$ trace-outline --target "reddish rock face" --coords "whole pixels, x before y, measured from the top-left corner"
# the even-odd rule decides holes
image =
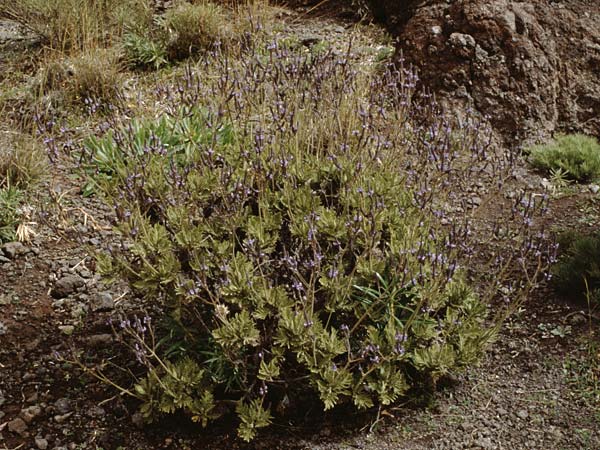
[[[417,67],[423,84],[434,91],[452,107],[463,107],[471,103],[483,115],[489,115],[491,124],[507,143],[516,144],[558,131],[580,131],[600,136],[600,2],[593,0],[577,0],[556,2],[547,0],[511,1],[505,0],[400,1],[370,0],[376,11],[385,16],[386,24],[398,38],[398,54]]]

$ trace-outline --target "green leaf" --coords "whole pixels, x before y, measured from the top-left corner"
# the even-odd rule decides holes
[[[253,320],[250,316],[248,312],[244,310],[230,319],[225,319],[223,325],[212,332],[214,339],[225,348],[233,351],[240,350],[246,346],[250,346],[254,347],[260,344],[260,334]]]
[[[351,394],[350,388],[352,381],[352,374],[345,369],[336,367],[333,362],[329,362],[321,370],[315,381],[319,392],[320,399],[323,401],[325,410],[333,408],[338,402],[341,396]]]
[[[261,360],[258,376],[259,379],[265,381],[273,381],[280,375],[280,371],[279,360],[276,358],[274,358],[266,364],[264,360]]]

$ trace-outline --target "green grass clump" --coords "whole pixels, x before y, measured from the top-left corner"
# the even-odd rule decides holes
[[[600,145],[596,139],[589,136],[578,134],[571,135],[562,135],[557,137],[554,142],[546,145],[539,145],[532,148],[530,152],[531,163],[536,167],[551,172],[559,172],[578,182],[587,182],[597,180],[600,176]]]
[[[18,208],[23,200],[23,195],[21,191],[13,186],[9,188],[0,188],[0,243],[14,241],[16,236],[15,233],[20,221],[20,216],[18,212]]]
[[[600,233],[590,235],[568,234],[562,236],[561,243],[564,247],[564,254],[553,270],[554,282],[558,291],[565,295],[582,299],[590,299],[595,306],[600,305]]]

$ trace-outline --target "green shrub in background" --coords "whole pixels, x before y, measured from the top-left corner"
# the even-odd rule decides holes
[[[546,145],[540,145],[533,147],[530,151],[530,156],[532,164],[537,168],[550,171],[559,171],[574,180],[581,182],[586,182],[593,181],[600,178],[600,145],[596,139],[592,137],[579,134],[557,136],[554,142]]]
[[[600,233],[587,236],[576,234],[564,234],[561,239],[561,244],[564,248],[564,254],[553,270],[554,280],[555,285],[562,294],[568,296],[576,296],[582,299],[589,298],[593,303],[592,307],[600,304]]]
[[[156,70],[170,62],[175,62],[218,47],[233,46],[238,48],[248,46],[252,40],[258,39],[264,35],[265,23],[272,20],[273,11],[266,0],[252,0],[238,4],[229,10],[215,3],[203,1],[196,2],[178,1],[151,25],[143,29],[131,29],[123,36],[123,45],[126,61],[134,67]]]
[[[125,35],[123,44],[126,62],[131,66],[144,69],[152,69],[157,70],[168,63],[168,57],[166,44],[159,39],[153,39],[144,34],[129,33]]]
[[[55,91],[63,100],[65,105],[71,105],[84,104],[93,101],[106,105],[118,103],[122,90],[123,78],[121,72],[118,53],[112,50],[96,48],[69,58],[51,60],[41,72],[39,79],[39,94],[45,94]]]
[[[42,178],[47,168],[47,160],[46,155],[35,140],[29,136],[20,133],[0,131],[0,188],[8,188],[13,187],[24,190],[32,186]]]

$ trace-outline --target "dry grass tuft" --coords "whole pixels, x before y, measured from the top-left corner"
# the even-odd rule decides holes
[[[40,96],[54,92],[61,95],[65,106],[81,104],[90,100],[98,101],[105,105],[112,104],[118,100],[121,92],[122,82],[121,66],[119,60],[119,55],[115,50],[98,48],[69,58],[62,58],[52,55],[45,67],[41,72],[38,78],[38,87]]]
[[[36,140],[29,135],[5,131],[0,131],[0,188],[13,188],[24,189],[35,184],[39,180],[43,177],[47,169],[47,158],[45,153]]]
[[[8,17],[18,22],[43,37],[50,48],[63,52],[71,53],[110,45],[113,39],[120,37],[126,28],[140,27],[152,19],[152,10],[149,0],[21,0],[0,0],[0,17]]]
[[[231,39],[231,30],[228,24],[227,16],[222,7],[213,3],[205,2],[179,2],[176,6],[166,12],[165,19],[165,26],[171,36],[167,48],[172,59],[182,59],[190,56],[202,50],[209,49],[217,43]]]

